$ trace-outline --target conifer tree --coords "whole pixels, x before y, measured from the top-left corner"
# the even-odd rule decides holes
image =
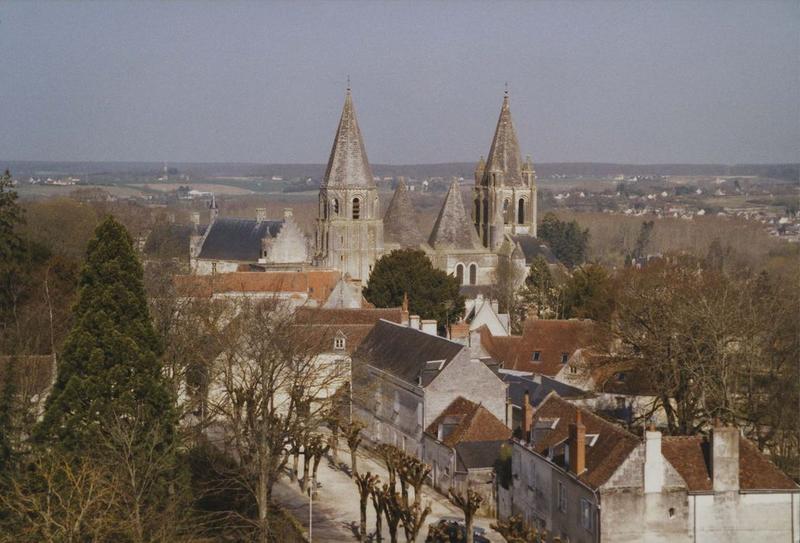
[[[137,420],[142,432],[150,431],[154,425],[162,429],[163,446],[169,448],[174,430],[174,419],[171,397],[163,377],[159,360],[160,346],[149,317],[144,288],[142,268],[133,250],[131,239],[124,227],[111,216],[97,227],[94,238],[88,245],[86,263],[79,280],[79,295],[74,311],[74,325],[66,341],[58,363],[58,374],[46,408],[44,419],[37,429],[37,436],[74,453],[90,452],[111,420]]]

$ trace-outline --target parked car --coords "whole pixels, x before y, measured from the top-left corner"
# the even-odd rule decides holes
[[[446,534],[449,538],[450,543],[462,543],[466,541],[466,527],[463,520],[452,518],[443,518],[436,523],[439,532]],[[473,537],[474,543],[490,543],[490,541],[485,535],[485,531],[482,527],[473,526]],[[426,543],[430,543],[433,541],[430,537],[426,539]]]

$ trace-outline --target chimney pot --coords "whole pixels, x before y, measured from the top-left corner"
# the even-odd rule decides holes
[[[582,474],[585,470],[585,460],[586,430],[585,426],[582,422],[581,415],[581,411],[577,409],[575,422],[569,425],[569,436],[568,440],[569,454],[569,468],[572,473],[576,475]]]

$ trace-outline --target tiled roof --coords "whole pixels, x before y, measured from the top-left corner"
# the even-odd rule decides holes
[[[407,188],[404,181],[400,180],[383,218],[384,228],[384,242],[389,243],[396,243],[403,247],[417,248],[424,242],[424,238],[419,229],[419,221],[413,208]]]
[[[586,392],[582,390],[564,383],[557,381],[546,376],[538,376],[536,380],[531,376],[523,376],[510,374],[501,372],[501,376],[504,382],[508,383],[508,397],[512,404],[521,408],[524,400],[524,393],[528,391],[530,404],[535,407],[541,403],[550,393],[554,391],[562,398],[583,398],[587,396]]]
[[[53,381],[55,369],[55,355],[27,355],[15,356],[1,355],[0,360],[0,391],[7,381],[9,367],[14,366],[13,377],[17,390],[25,396],[29,397],[42,394],[47,391]]]
[[[451,424],[455,425],[452,430],[441,442],[450,447],[455,447],[458,443],[489,441],[508,440],[511,436],[511,430],[484,407],[459,396],[445,408],[442,412],[426,429],[426,433],[436,438],[438,437],[438,429],[441,424]]]
[[[284,224],[283,220],[277,221],[259,221],[247,219],[219,218],[209,225],[209,230],[203,242],[198,258],[212,260],[241,261],[256,261],[261,257],[262,245],[262,239],[274,237],[279,233]]]
[[[465,347],[464,345],[405,326],[380,319],[375,325],[353,356],[355,362],[367,364],[393,375],[416,386],[422,377],[422,386],[426,386],[437,374],[439,370],[451,362]],[[426,371],[427,362],[443,361],[438,370]]]
[[[397,323],[401,323],[403,319],[403,311],[401,307],[393,308],[313,308],[303,307],[297,309],[296,314],[299,321],[309,321],[315,324],[346,325],[373,325],[381,319]]]
[[[709,439],[702,436],[664,436],[662,440],[662,454],[684,479],[690,491],[712,491],[713,486],[710,460]],[[759,451],[756,445],[744,438],[739,439],[739,467],[740,489],[745,490],[797,490],[798,486]]]
[[[494,136],[484,170],[484,177],[481,184],[488,185],[491,172],[503,172],[503,181],[506,186],[523,186],[524,182],[522,174],[522,160],[519,145],[511,116],[508,94],[504,98]]]
[[[566,352],[568,359],[579,349],[594,346],[600,339],[598,327],[591,320],[558,320],[530,319],[524,323],[522,336],[493,337],[490,331],[485,328],[481,329],[481,344],[492,356],[501,362],[506,369],[531,372],[554,377],[563,368],[562,355]]]
[[[237,272],[208,275],[181,275],[174,278],[177,290],[184,296],[201,297],[209,297],[214,294],[227,293],[306,293],[310,299],[322,304],[326,300],[341,277],[339,271],[329,270],[310,270],[297,272]]]
[[[639,438],[626,430],[599,417],[590,411],[580,408],[556,395],[552,394],[540,404],[534,415],[534,427],[539,420],[557,420],[553,429],[541,432],[530,446],[538,453],[546,455],[548,449],[568,439],[569,424],[575,422],[577,413],[580,409],[582,421],[586,429],[586,434],[597,434],[597,439],[591,447],[587,441],[585,460],[585,471],[577,477],[591,487],[596,489],[608,480],[640,442]]]
[[[349,186],[374,187],[374,182],[372,173],[368,160],[359,126],[357,120],[350,90],[348,88],[343,109],[332,147],[327,167],[322,183],[322,187],[337,186]]]
[[[458,182],[454,180],[449,189],[429,237],[429,244],[435,249],[478,250],[482,250],[483,248],[473,225],[465,210]]]

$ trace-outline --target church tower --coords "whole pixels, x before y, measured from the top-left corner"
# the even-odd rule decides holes
[[[503,242],[506,234],[536,236],[537,207],[535,173],[529,156],[524,162],[520,154],[519,145],[511,117],[508,92],[506,91],[496,129],[487,160],[482,157],[475,170],[475,187],[473,191],[473,221],[482,245],[495,252]]]
[[[320,265],[337,269],[366,284],[375,261],[380,257],[383,251],[383,223],[380,217],[380,206],[377,191],[356,117],[350,89],[348,85],[344,106],[333,144],[329,160],[319,193],[319,205],[315,239],[316,251],[316,260]]]

